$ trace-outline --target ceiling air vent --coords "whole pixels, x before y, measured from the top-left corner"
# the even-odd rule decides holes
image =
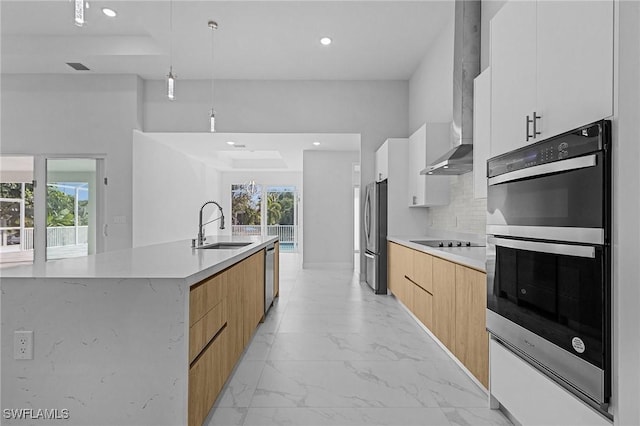
[[[91,70],[83,64],[81,63],[67,63],[70,67],[77,71],[86,71]]]
[[[247,146],[243,144],[235,144],[234,146],[233,144],[234,148],[244,148]]]

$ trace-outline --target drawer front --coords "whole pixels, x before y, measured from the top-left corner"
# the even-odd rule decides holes
[[[193,325],[189,328],[189,362],[192,362],[209,342],[227,322],[227,304],[224,300],[215,306]]]
[[[413,291],[414,289],[414,308],[413,313],[428,329],[432,330],[433,326],[432,317],[433,319],[433,295],[429,293],[419,286],[415,285]]]
[[[432,294],[433,294],[432,265],[432,256],[422,252],[413,250],[413,268],[411,278],[412,281],[423,289]]]
[[[222,301],[224,294],[223,276],[224,272],[215,276],[209,278],[193,286],[190,291],[189,317],[190,321],[190,326],[192,326],[207,314],[211,309]]]
[[[189,375],[188,420],[188,426],[198,426],[202,425],[225,382],[226,360],[224,352],[226,335],[226,327],[221,332],[211,344],[203,351],[201,356],[197,360],[189,369]]]

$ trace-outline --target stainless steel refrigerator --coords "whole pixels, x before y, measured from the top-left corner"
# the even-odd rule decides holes
[[[374,290],[376,294],[387,294],[387,181],[380,182],[374,182],[367,185],[365,193],[364,218],[364,226],[366,247],[365,256],[366,263],[365,274],[366,283]]]

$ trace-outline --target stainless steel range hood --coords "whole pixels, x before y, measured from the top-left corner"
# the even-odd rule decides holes
[[[472,171],[473,159],[473,144],[461,144],[448,152],[437,160],[427,168],[421,171],[421,174],[436,175],[457,175],[466,173]]]
[[[479,0],[455,0],[454,40],[453,107],[453,120],[451,132],[452,149],[422,171],[421,174],[440,175],[458,175],[472,171],[473,161],[473,81],[480,71],[480,39],[481,9]]]

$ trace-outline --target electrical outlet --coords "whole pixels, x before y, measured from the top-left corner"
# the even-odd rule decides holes
[[[14,360],[33,360],[33,331],[14,331]]]

